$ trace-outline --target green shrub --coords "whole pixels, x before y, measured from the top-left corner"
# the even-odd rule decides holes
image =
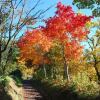
[[[8,84],[9,80],[8,81],[7,76],[1,76],[0,79],[0,86],[3,86],[4,87]]]
[[[100,88],[98,84],[94,81],[90,81],[86,73],[81,73],[73,77],[72,87],[73,85],[74,87],[75,92],[77,92],[80,96],[84,96],[87,97],[85,96],[95,97],[99,95],[99,93],[100,89],[98,88]]]

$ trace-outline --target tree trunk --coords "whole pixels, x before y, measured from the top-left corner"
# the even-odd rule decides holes
[[[54,68],[52,66],[51,71],[51,79],[55,78],[54,77]]]
[[[45,63],[43,66],[44,73],[44,77],[47,78],[47,74],[45,66]]]
[[[69,82],[70,79],[69,77],[69,73],[68,66],[66,60],[64,49],[64,45],[63,47],[62,51],[63,49],[63,54],[64,66],[64,76],[63,76],[65,80],[66,78]]]
[[[69,82],[70,79],[69,76],[69,72],[67,63],[66,62],[64,58],[64,76],[63,76],[65,80],[66,78]]]

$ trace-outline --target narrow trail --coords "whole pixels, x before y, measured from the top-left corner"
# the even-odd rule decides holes
[[[33,84],[37,84],[35,83],[30,80],[24,80],[23,83],[23,92],[24,100],[46,100],[42,93],[39,92],[41,91],[39,91],[38,87],[37,87]]]

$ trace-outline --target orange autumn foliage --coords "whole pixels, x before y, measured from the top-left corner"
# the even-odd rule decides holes
[[[78,60],[80,57],[81,56],[83,47],[80,45],[80,41],[83,41],[85,38],[88,33],[89,35],[89,30],[85,27],[86,23],[90,21],[92,17],[90,15],[89,17],[84,15],[75,13],[72,9],[72,7],[63,5],[60,1],[57,5],[57,10],[54,16],[46,20],[45,21],[46,25],[45,27],[41,27],[32,31],[27,31],[23,37],[19,40],[18,45],[20,49],[20,59],[23,59],[27,61],[29,59],[31,59],[33,64],[43,64],[44,62],[46,63],[50,62],[49,61],[47,57],[46,60],[44,60],[45,56],[44,56],[46,52],[49,52],[52,47],[53,42],[55,39],[59,40],[64,48],[65,57],[66,57],[68,61],[72,59]]]

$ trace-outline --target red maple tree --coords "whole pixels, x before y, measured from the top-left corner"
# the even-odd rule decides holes
[[[20,49],[21,58],[28,59],[32,59],[34,64],[36,59],[37,59],[37,64],[42,62],[43,56],[44,53],[49,51],[52,46],[53,41],[56,39],[60,41],[62,45],[63,54],[64,56],[65,66],[67,66],[66,63],[67,62],[71,60],[71,59],[75,59],[75,60],[79,59],[81,54],[82,54],[82,48],[83,48],[80,44],[80,42],[84,40],[87,34],[89,34],[89,30],[86,27],[86,23],[90,21],[92,17],[90,15],[88,18],[88,16],[76,13],[72,10],[72,7],[63,5],[60,1],[57,5],[57,10],[55,14],[55,16],[48,18],[50,19],[45,20],[46,25],[45,27],[41,27],[38,29],[34,29],[36,30],[26,32],[26,34],[19,40],[18,45]]]

